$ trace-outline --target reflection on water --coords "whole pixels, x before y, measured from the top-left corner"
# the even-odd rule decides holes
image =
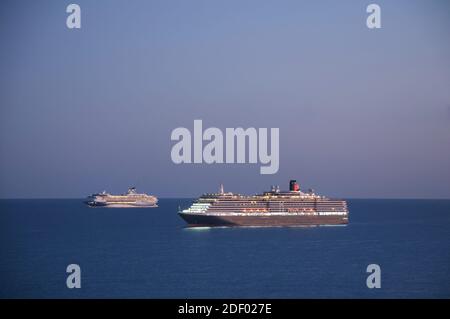
[[[185,226],[184,228],[183,226],[183,231],[207,231],[212,230],[210,229],[214,227],[202,226]]]

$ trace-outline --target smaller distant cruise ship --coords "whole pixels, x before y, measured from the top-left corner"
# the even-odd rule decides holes
[[[93,194],[87,197],[85,202],[88,206],[95,207],[114,207],[119,208],[142,207],[157,207],[157,203],[158,201],[157,197],[143,193],[137,193],[135,187],[130,187],[126,194],[115,195],[105,192]]]

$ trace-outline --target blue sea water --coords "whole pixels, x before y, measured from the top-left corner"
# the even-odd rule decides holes
[[[122,209],[88,208],[79,200],[0,200],[0,297],[5,298],[132,298],[378,298],[450,298],[450,200],[349,200],[350,222],[348,226],[297,228],[211,228],[189,229],[176,213],[179,205],[184,207],[190,204],[190,199],[160,199],[160,208],[144,209]],[[374,263],[381,266],[381,289],[368,289],[366,285],[366,266]],[[81,266],[81,289],[66,288],[66,266],[73,263]]]

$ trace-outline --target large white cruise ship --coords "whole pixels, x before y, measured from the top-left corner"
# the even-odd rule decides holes
[[[179,211],[179,215],[191,226],[292,226],[315,225],[339,225],[348,223],[348,210],[346,201],[341,199],[332,199],[315,194],[313,190],[302,192],[296,180],[291,180],[289,191],[280,191],[279,187],[272,186],[272,190],[261,194],[248,196],[226,192],[221,187],[219,193],[203,195],[188,208]]]
[[[92,207],[113,207],[118,208],[141,207],[157,207],[157,203],[158,201],[157,197],[143,193],[137,193],[135,188],[131,186],[128,190],[126,194],[117,195],[113,195],[108,193],[104,191],[100,193],[93,194],[88,197],[85,202],[88,205]]]

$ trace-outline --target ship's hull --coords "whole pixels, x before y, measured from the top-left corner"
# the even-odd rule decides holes
[[[86,202],[87,205],[91,207],[95,207],[116,208],[143,208],[158,207],[157,204],[153,203],[112,203],[92,202]]]
[[[332,225],[343,225],[348,224],[348,215],[302,215],[290,214],[258,215],[253,215],[249,214],[245,215],[240,215],[236,214],[232,215],[214,215],[202,214],[180,213],[178,214],[191,226],[245,226],[274,227],[299,226]]]

